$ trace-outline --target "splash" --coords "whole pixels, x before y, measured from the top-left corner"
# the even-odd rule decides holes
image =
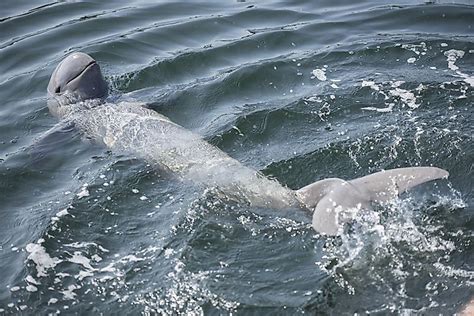
[[[458,192],[451,190],[449,196],[443,195],[437,197],[437,202],[428,207],[424,206],[425,202],[409,197],[405,199],[396,199],[381,205],[374,211],[362,211],[357,214],[352,225],[346,226],[343,235],[338,239],[330,239],[326,240],[327,255],[317,265],[331,276],[338,285],[352,295],[358,292],[364,292],[368,283],[372,287],[387,290],[392,298],[385,306],[392,305],[399,310],[404,310],[407,303],[406,294],[407,283],[420,278],[420,275],[437,275],[431,278],[432,283],[437,284],[443,280],[455,277],[465,286],[472,285],[472,271],[467,271],[452,265],[450,258],[457,250],[457,245],[444,231],[444,225],[434,224],[420,213],[420,208],[425,208],[428,212],[432,209],[448,211],[465,205]],[[427,284],[426,291],[427,295],[437,295],[438,285],[430,289]],[[358,277],[357,271],[366,271],[363,278]],[[431,307],[425,306],[427,310]]]
[[[236,310],[240,304],[223,298],[213,293],[202,285],[206,283],[209,276],[209,272],[200,272],[194,273],[186,271],[186,266],[181,260],[176,259],[173,271],[169,272],[166,277],[168,286],[162,289],[153,289],[149,292],[140,294],[134,299],[133,303],[144,307],[144,314],[155,314],[168,315],[175,314],[198,315],[204,315],[203,304],[208,303],[222,311],[232,312]]]

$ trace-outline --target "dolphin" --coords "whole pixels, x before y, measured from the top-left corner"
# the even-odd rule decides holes
[[[122,102],[115,104],[107,102],[108,86],[96,61],[86,53],[76,52],[69,55],[58,64],[52,75],[47,88],[48,94],[48,106],[52,114],[81,130],[87,137],[113,150],[130,153],[146,160],[156,166],[170,171],[180,177],[202,185],[208,188],[213,188],[227,198],[247,203],[253,206],[281,209],[288,208],[299,208],[312,213],[312,227],[319,233],[329,235],[339,235],[343,224],[349,220],[354,211],[370,208],[373,203],[383,202],[393,198],[413,187],[429,181],[449,177],[448,171],[435,167],[410,167],[382,171],[352,180],[333,178],[320,180],[297,190],[292,190],[250,168],[245,166],[205,140],[200,136],[178,125],[165,116],[145,107],[141,103],[131,102]]]

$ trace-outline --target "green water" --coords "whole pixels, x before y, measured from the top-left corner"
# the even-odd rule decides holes
[[[0,220],[0,315],[103,314],[309,315],[398,314],[446,315],[456,313],[474,294],[474,216],[473,165],[474,7],[472,1],[261,1],[209,1],[170,2],[135,1],[55,2],[3,1],[0,5]],[[425,184],[373,212],[362,212],[341,238],[320,237],[311,227],[311,216],[303,212],[253,208],[229,202],[122,152],[111,152],[87,139],[79,131],[63,126],[47,112],[45,87],[56,64],[72,51],[88,52],[99,62],[112,89],[109,102],[139,101],[198,134],[231,156],[294,189],[326,177],[354,178],[388,168],[429,165],[449,170],[450,178]]]

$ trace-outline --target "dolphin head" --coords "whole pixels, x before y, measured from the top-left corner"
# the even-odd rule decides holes
[[[93,58],[85,53],[76,52],[69,55],[63,60],[58,65],[52,74],[47,89],[48,93],[53,102],[49,102],[48,105],[53,114],[58,114],[58,107],[81,101],[92,99],[101,99],[106,97],[108,92],[108,86],[104,79],[99,66]]]

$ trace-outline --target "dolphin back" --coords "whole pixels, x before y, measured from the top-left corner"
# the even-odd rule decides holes
[[[228,198],[239,201],[243,201],[257,207],[265,207],[286,208],[299,206],[298,202],[293,191],[272,180],[265,177],[257,171],[243,165],[216,147],[208,143],[199,135],[190,131],[171,121],[166,117],[144,107],[142,103],[122,102],[118,104],[105,104],[71,114],[69,117],[78,128],[93,140],[119,152],[131,154],[172,173],[179,177],[204,186],[208,188],[217,188]]]

